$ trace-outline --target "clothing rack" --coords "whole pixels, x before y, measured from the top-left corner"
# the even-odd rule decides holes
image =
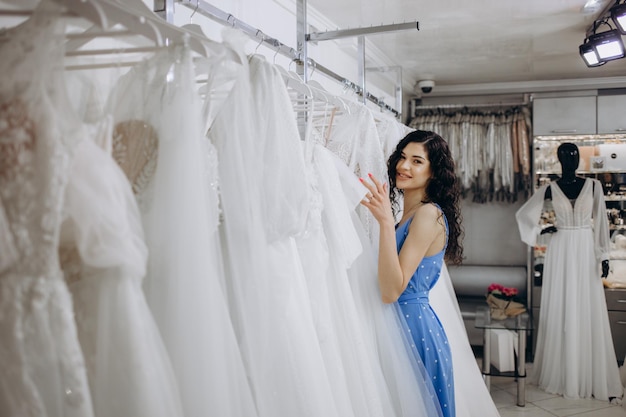
[[[500,102],[496,103],[486,103],[464,104],[443,104],[421,105],[416,105],[413,110],[443,109],[479,108],[490,108],[505,107],[526,106],[530,104],[527,102]]]
[[[177,2],[214,21],[243,31],[244,33],[280,54],[287,57],[297,64],[303,64],[305,59],[300,52],[293,48],[288,46],[276,39],[265,34],[259,29],[255,28],[240,20],[231,14],[227,13],[203,0],[174,0]],[[341,84],[345,87],[355,91],[357,95],[364,97],[363,88],[357,84],[309,58],[306,58],[306,64],[311,67],[314,71],[318,71]],[[366,91],[365,98],[376,105],[381,109],[393,113],[396,117],[400,116],[400,112],[387,104],[382,100]],[[164,9],[154,10],[158,13],[167,13],[168,0],[163,0],[159,2]]]

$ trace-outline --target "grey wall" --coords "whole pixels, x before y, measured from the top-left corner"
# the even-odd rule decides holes
[[[527,258],[527,246],[521,241],[515,217],[515,212],[526,201],[520,201],[516,203],[492,202],[485,204],[477,204],[467,200],[463,200],[461,207],[465,232],[464,247],[464,265],[472,265],[521,266],[526,266]]]

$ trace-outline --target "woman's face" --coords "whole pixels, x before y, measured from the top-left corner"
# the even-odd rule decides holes
[[[396,188],[406,191],[413,189],[425,188],[432,174],[430,163],[424,144],[415,142],[411,142],[406,145],[396,166]]]

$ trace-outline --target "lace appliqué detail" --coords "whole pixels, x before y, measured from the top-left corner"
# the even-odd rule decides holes
[[[26,178],[32,177],[33,170],[32,161],[34,157],[35,135],[33,122],[28,116],[26,105],[18,98],[2,102],[0,109],[0,158],[0,180],[2,185],[0,193],[6,202],[6,214],[12,226],[12,230],[16,247],[21,256],[30,257],[34,255],[32,241],[28,225],[34,214],[34,202],[32,197],[36,194],[35,185],[30,181],[25,181]]]
[[[0,105],[0,175],[6,180],[11,180],[16,178],[19,172],[31,159],[35,141],[34,125],[32,120],[28,116],[26,105],[20,99],[16,98],[8,101],[2,101]]]
[[[208,194],[209,202],[209,207],[213,212],[206,214],[210,216],[210,222],[211,230],[216,230],[218,226],[223,221],[223,214],[221,209],[220,198],[219,162],[216,147],[206,138],[202,140],[202,145],[205,155],[205,166],[204,172],[205,180],[209,187]]]
[[[158,151],[158,138],[157,133],[153,127],[145,122],[140,120],[127,120],[116,124],[113,133],[113,143],[112,156],[120,166],[125,173],[131,183],[134,194],[138,196],[142,194],[148,186],[156,170]]]

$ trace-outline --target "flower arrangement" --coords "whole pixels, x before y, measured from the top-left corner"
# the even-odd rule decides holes
[[[490,307],[492,318],[501,320],[510,317],[516,316],[526,311],[523,301],[519,299],[518,295],[519,293],[518,289],[513,287],[506,287],[500,284],[493,283],[489,285],[487,292],[487,303]]]
[[[489,285],[487,290],[488,294],[493,294],[497,298],[505,300],[513,300],[517,296],[519,292],[517,288],[513,287],[504,287],[502,284],[493,283]]]

